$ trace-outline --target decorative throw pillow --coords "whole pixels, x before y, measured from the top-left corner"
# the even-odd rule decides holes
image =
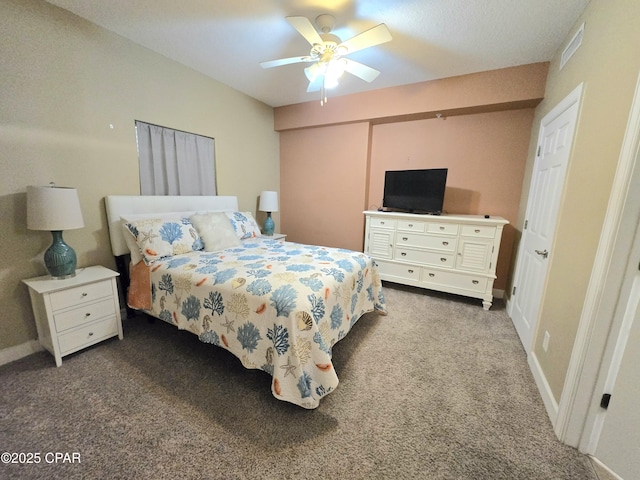
[[[196,251],[203,249],[203,243],[195,228],[187,218],[168,219],[164,218],[150,218],[132,221],[125,224],[134,237],[146,264],[151,265],[160,258]]]
[[[207,212],[191,215],[190,220],[198,232],[204,243],[204,250],[208,252],[214,252],[239,246],[241,243],[227,215],[223,212]]]
[[[241,240],[260,236],[261,234],[260,228],[250,212],[224,212],[230,220],[236,234]]]

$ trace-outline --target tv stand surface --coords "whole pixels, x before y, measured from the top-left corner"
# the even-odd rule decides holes
[[[484,309],[488,310],[492,304],[496,266],[503,228],[509,222],[501,217],[478,215],[428,215],[398,212],[366,211],[365,252],[376,260],[382,280],[482,299]]]

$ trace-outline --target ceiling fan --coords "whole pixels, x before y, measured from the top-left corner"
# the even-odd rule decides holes
[[[339,37],[330,33],[335,25],[335,18],[327,13],[317,17],[316,21],[321,33],[317,31],[308,18],[300,16],[290,16],[285,19],[312,45],[309,55],[285,58],[260,63],[263,68],[269,68],[296,63],[313,63],[304,69],[305,74],[309,80],[307,92],[321,91],[321,105],[327,102],[326,89],[333,88],[338,85],[338,79],[346,71],[370,83],[378,76],[380,72],[368,66],[345,57],[349,54],[363,49],[390,41],[392,37],[385,24],[380,24],[365,31],[343,42]]]

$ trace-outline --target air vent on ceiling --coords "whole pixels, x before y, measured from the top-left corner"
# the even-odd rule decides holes
[[[575,53],[581,45],[584,33],[584,28],[585,24],[583,23],[578,30],[574,35],[562,53],[561,57],[560,66],[560,71],[569,60]]]

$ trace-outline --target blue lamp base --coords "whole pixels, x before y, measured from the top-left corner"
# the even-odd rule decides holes
[[[275,226],[273,219],[271,217],[271,212],[267,212],[267,217],[264,223],[263,228],[263,234],[269,236],[273,236],[274,232]]]
[[[77,263],[77,259],[75,251],[63,241],[62,231],[52,231],[53,242],[44,255],[45,266],[52,277],[59,279],[69,278],[75,276],[75,272]]]

